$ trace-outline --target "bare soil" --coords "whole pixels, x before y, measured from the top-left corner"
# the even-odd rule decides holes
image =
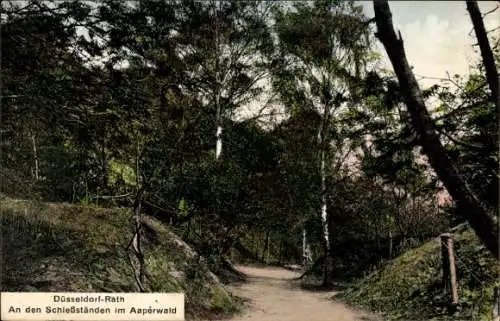
[[[252,267],[238,266],[238,270],[242,272],[248,276],[248,281],[237,285],[230,286],[230,290],[235,294],[249,300],[249,305],[242,314],[232,318],[230,321],[342,321],[377,321],[375,317],[361,311],[357,311],[341,303],[332,301],[330,298],[338,292],[332,291],[310,291],[302,289],[295,279],[300,273],[281,268],[269,267]]]

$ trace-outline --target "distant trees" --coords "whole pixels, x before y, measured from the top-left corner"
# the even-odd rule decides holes
[[[323,228],[324,255],[326,259],[324,283],[328,285],[332,283],[331,250],[332,236],[330,232],[332,222],[329,218],[328,199],[331,184],[339,184],[345,172],[345,162],[354,146],[352,137],[348,137],[348,130],[339,123],[340,114],[345,113],[349,103],[357,95],[353,90],[356,79],[360,77],[366,62],[363,58],[370,47],[367,35],[368,31],[365,18],[358,7],[351,2],[345,2],[331,4],[327,1],[315,1],[311,5],[303,3],[293,3],[293,10],[276,10],[276,22],[274,28],[279,40],[278,47],[273,64],[273,86],[292,115],[305,111],[317,115],[315,124],[316,130],[313,136],[302,138],[316,147],[312,162],[316,168],[312,173],[318,173],[317,193],[319,197],[317,206],[319,210]]]

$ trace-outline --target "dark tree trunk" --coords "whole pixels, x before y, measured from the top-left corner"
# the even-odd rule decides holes
[[[473,25],[480,49],[483,63],[486,73],[486,78],[491,91],[491,100],[495,104],[497,111],[497,115],[500,115],[500,94],[499,90],[500,84],[500,80],[495,62],[495,59],[489,42],[487,33],[484,25],[482,16],[478,6],[477,1],[466,1],[468,11]],[[495,144],[498,144],[498,139],[499,135],[498,128],[494,135],[495,139]],[[498,187],[498,179],[496,179],[496,184]]]
[[[243,257],[247,259],[251,259],[252,261],[257,262],[258,260],[258,255],[248,249],[244,246],[237,240],[234,243],[234,247]]]
[[[36,135],[33,133],[31,134],[32,144],[33,153],[34,165],[34,172],[33,172],[35,180],[38,181],[39,179],[39,161],[37,149],[36,139]]]
[[[103,137],[101,148],[101,185],[102,189],[106,190],[108,185],[109,177],[108,165],[108,161],[106,153],[106,142],[104,138]]]
[[[279,257],[278,261],[280,261],[277,263],[281,264],[283,261],[283,240],[281,236],[280,240],[279,247],[278,259]]]
[[[428,158],[430,163],[458,206],[459,211],[467,220],[478,236],[493,255],[499,260],[499,248],[498,225],[497,219],[494,214],[489,212],[486,206],[475,194],[464,179],[459,173],[455,163],[450,158],[444,149],[435,130],[435,126],[426,108],[422,93],[407,60],[401,35],[397,36],[394,30],[391,12],[387,0],[374,0],[374,8],[377,27],[377,36],[384,46],[393,66],[410,115],[412,124],[419,136],[419,142]]]
[[[233,233],[233,228],[229,228],[226,232],[226,234],[221,244],[220,255],[226,255],[230,250],[236,240],[236,236]]]
[[[477,39],[486,73],[486,77],[491,91],[492,100],[495,104],[500,112],[499,78],[493,53],[491,49],[483,21],[481,13],[478,6],[477,1],[466,1],[468,11],[470,15]]]
[[[268,255],[269,243],[269,233],[267,230],[266,235],[264,248],[262,252],[261,263],[267,263],[266,260],[266,252]]]
[[[393,255],[393,236],[391,231],[389,231],[389,243],[388,258],[391,259],[392,259]]]
[[[380,259],[381,259],[383,255],[382,252],[382,248],[381,244],[379,228],[377,224],[376,228],[376,236],[375,236],[377,252],[377,258]]]

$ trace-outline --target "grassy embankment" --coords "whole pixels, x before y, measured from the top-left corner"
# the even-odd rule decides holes
[[[438,237],[420,247],[410,250],[396,258],[386,265],[354,283],[340,298],[350,304],[368,309],[383,314],[385,320],[447,320],[462,321],[492,320],[493,288],[498,283],[499,271],[499,266],[493,257],[479,241],[474,232],[466,228],[462,228],[453,233],[460,301],[455,310],[449,304],[449,295],[444,293],[442,282],[442,267],[440,242]]]
[[[2,246],[2,291],[65,291],[88,292],[138,292],[132,268],[129,262],[126,248],[132,236],[133,229],[129,211],[120,209],[106,209],[90,206],[44,203],[16,200],[0,196],[0,203]],[[241,305],[241,300],[231,295],[203,263],[199,263],[198,256],[191,248],[159,221],[146,216],[143,221],[147,227],[143,244],[148,276],[146,284],[151,292],[185,292],[186,317],[192,320],[209,316],[227,316],[237,311]]]

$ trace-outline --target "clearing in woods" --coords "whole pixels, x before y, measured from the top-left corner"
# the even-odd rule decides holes
[[[364,312],[354,310],[341,303],[328,300],[337,292],[313,292],[301,289],[293,279],[299,276],[298,272],[295,272],[281,268],[269,267],[261,268],[238,266],[239,270],[248,276],[247,282],[231,286],[231,291],[237,295],[249,299],[250,306],[240,315],[229,320],[232,321],[345,321],[376,321],[374,317]]]

